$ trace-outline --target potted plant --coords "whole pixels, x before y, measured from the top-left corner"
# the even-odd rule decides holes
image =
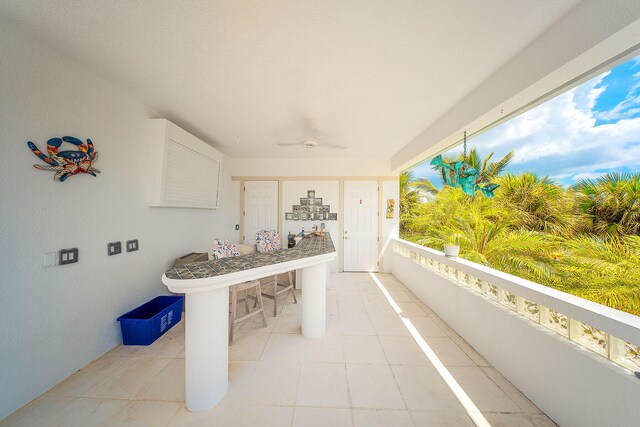
[[[460,238],[461,236],[457,234],[447,235],[445,239],[444,250],[445,256],[450,257],[458,257],[460,249]]]

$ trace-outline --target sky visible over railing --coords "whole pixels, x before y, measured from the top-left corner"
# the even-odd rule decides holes
[[[496,161],[512,150],[516,153],[506,172],[512,173],[533,172],[541,176],[547,176],[564,185],[572,185],[581,179],[594,178],[609,172],[640,172],[640,55],[490,130],[479,136],[468,141],[468,149],[476,148],[482,157],[494,152],[492,160]],[[442,185],[440,174],[432,170],[428,159],[412,169],[415,178],[427,178],[438,187]],[[462,151],[461,145],[446,152],[444,156],[458,156]]]

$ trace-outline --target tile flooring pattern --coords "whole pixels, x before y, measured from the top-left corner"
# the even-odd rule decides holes
[[[192,263],[168,269],[165,273],[168,278],[179,280],[204,278],[217,276],[231,273],[299,259],[313,256],[325,254],[336,251],[329,233],[327,232],[322,236],[316,236],[304,238],[292,249],[285,249],[272,252],[257,253],[235,257],[230,257],[200,262]]]
[[[178,324],[150,347],[119,346],[71,376],[0,423],[13,426],[240,426],[473,426],[471,420],[420,349],[368,273],[333,274],[327,296],[327,334],[322,340],[307,340],[300,335],[300,304],[286,303],[277,318],[268,317],[268,328],[262,328],[259,319],[249,319],[240,327],[236,342],[230,349],[230,381],[228,394],[214,409],[203,413],[190,413],[184,406],[184,324]],[[408,318],[481,411],[492,426],[556,426],[545,415],[393,276],[378,274],[378,278]]]

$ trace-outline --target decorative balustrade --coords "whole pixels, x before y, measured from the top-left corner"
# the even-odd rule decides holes
[[[584,348],[596,353],[625,368],[640,372],[640,318],[596,303],[477,264],[458,258],[446,258],[443,253],[405,241],[396,239],[393,243],[393,251],[400,255],[409,259],[426,269],[447,279],[454,284],[467,289],[492,302],[503,306],[530,322],[538,324]]]

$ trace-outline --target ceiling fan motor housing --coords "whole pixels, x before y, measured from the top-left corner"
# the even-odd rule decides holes
[[[311,140],[306,140],[304,141],[303,142],[304,146],[308,148],[313,148],[317,146],[319,144],[315,141]]]

